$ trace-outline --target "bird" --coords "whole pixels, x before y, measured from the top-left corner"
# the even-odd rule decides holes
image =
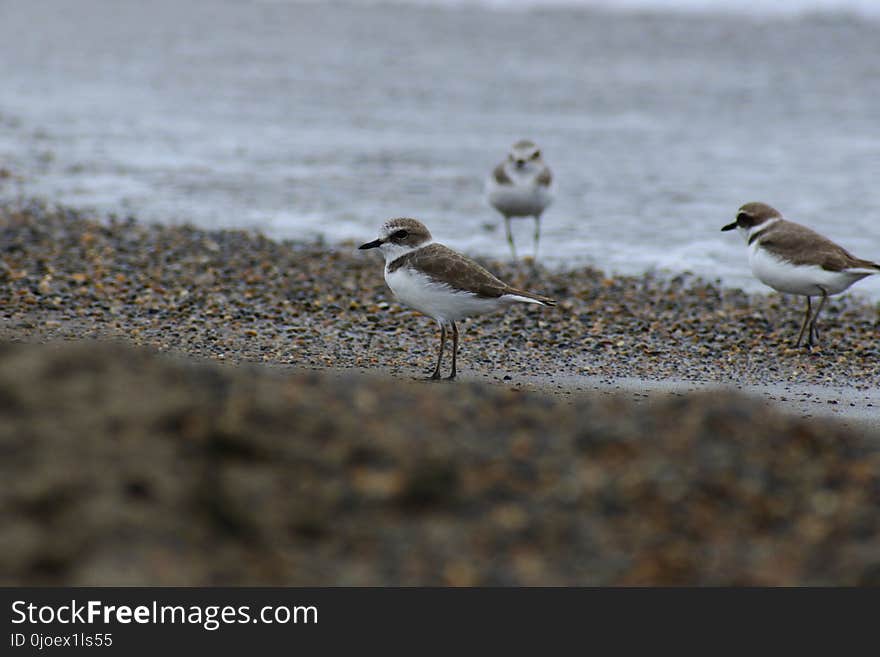
[[[379,248],[385,258],[384,277],[387,285],[402,303],[435,320],[440,328],[440,347],[436,364],[430,380],[440,380],[441,365],[448,332],[451,331],[453,343],[451,372],[447,379],[452,380],[456,378],[459,332],[456,322],[465,318],[501,309],[516,303],[524,303],[550,307],[555,306],[556,301],[548,297],[517,289],[503,282],[474,261],[442,244],[435,242],[427,227],[417,219],[403,217],[390,219],[381,226],[378,238],[360,246],[361,250]]]
[[[738,230],[747,242],[752,273],[763,283],[780,292],[806,296],[806,307],[804,317],[795,347],[800,347],[807,331],[806,346],[811,347],[819,343],[817,324],[818,317],[829,296],[839,294],[861,279],[880,273],[880,264],[856,257],[839,245],[807,227],[785,219],[778,210],[762,202],[749,202],[739,208],[735,221],[722,227],[722,231]],[[811,300],[813,296],[822,297],[813,315]]]
[[[540,222],[542,214],[553,201],[555,195],[553,175],[550,169],[543,160],[542,152],[536,144],[529,140],[520,140],[512,145],[505,160],[496,165],[486,182],[485,189],[487,200],[504,218],[506,234],[513,260],[517,259],[516,250],[511,230],[510,222],[511,218],[532,216],[534,220],[534,259],[537,259],[538,247],[540,236]]]

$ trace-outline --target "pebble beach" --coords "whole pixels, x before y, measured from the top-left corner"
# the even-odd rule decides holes
[[[212,231],[85,216],[73,210],[30,201],[3,209],[3,321],[0,336],[8,340],[48,341],[89,338],[116,339],[166,352],[232,363],[262,363],[281,368],[313,368],[381,373],[402,378],[428,376],[435,362],[439,331],[432,321],[398,304],[384,283],[381,256],[356,250],[356,245],[280,242],[247,231]],[[674,276],[608,277],[596,269],[549,270],[539,265],[481,260],[488,269],[511,284],[557,298],[558,308],[512,307],[509,312],[464,321],[459,357],[461,378],[567,393],[604,386],[653,388],[716,385],[766,391],[766,396],[782,404],[825,390],[842,391],[821,401],[822,412],[859,414],[870,421],[880,378],[879,308],[850,294],[831,298],[820,319],[821,347],[793,348],[803,311],[801,298],[746,293],[685,274]]]
[[[833,299],[822,318],[822,349],[791,349],[801,315],[800,303],[774,295],[750,295],[692,277],[609,277],[594,269],[551,270],[539,265],[483,261],[504,280],[557,298],[557,309],[519,307],[463,323],[459,382],[425,383],[439,343],[433,322],[399,306],[384,285],[380,260],[347,244],[278,242],[249,231],[213,231],[94,216],[36,201],[9,203],[0,212],[0,400],[4,523],[0,533],[0,581],[6,584],[543,585],[578,584],[877,584],[880,570],[880,452],[872,399],[880,377],[876,306],[848,296]],[[807,389],[826,397],[799,407],[784,399]],[[848,408],[863,413],[851,423]]]

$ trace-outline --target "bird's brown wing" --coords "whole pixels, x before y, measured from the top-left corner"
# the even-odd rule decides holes
[[[553,179],[551,170],[546,166],[539,174],[536,179],[537,183],[542,186],[549,187],[551,184]]]
[[[503,164],[498,164],[493,171],[493,178],[497,184],[506,185],[511,185],[513,181],[511,179],[504,168]]]
[[[498,298],[512,289],[477,263],[441,244],[435,243],[408,253],[389,264],[389,272],[403,266],[409,266],[419,270],[435,281],[486,298]]]
[[[825,270],[838,272],[853,268],[878,267],[875,263],[855,257],[845,249],[809,228],[788,221],[785,226],[775,227],[758,240],[761,246],[778,257],[797,265],[819,264]]]

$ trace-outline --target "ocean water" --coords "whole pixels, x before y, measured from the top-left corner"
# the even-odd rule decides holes
[[[0,166],[16,175],[0,180],[0,198],[37,195],[76,206],[151,220],[260,230],[274,237],[366,241],[374,238],[381,221],[405,214],[425,220],[437,239],[469,253],[507,257],[500,217],[483,201],[482,181],[513,140],[530,137],[540,144],[559,184],[557,200],[544,216],[541,260],[556,267],[593,265],[615,273],[694,273],[750,290],[762,289],[749,273],[744,245],[737,235],[718,231],[744,202],[762,199],[862,256],[880,260],[880,2],[861,0],[790,0],[773,3],[699,0],[522,0],[359,2],[222,1],[0,0]],[[515,223],[521,253],[531,253],[531,220]],[[880,301],[880,280],[860,282],[852,291]]]

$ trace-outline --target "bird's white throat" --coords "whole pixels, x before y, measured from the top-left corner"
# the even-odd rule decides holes
[[[415,246],[398,244],[388,241],[385,242],[379,247],[385,259],[386,264],[392,262],[398,258],[417,249],[419,249],[430,244],[433,240],[429,240]]]
[[[757,225],[746,227],[739,226],[738,231],[746,243],[748,244],[752,236],[768,229],[781,220],[778,218],[772,218]],[[757,242],[753,243],[757,245]]]

